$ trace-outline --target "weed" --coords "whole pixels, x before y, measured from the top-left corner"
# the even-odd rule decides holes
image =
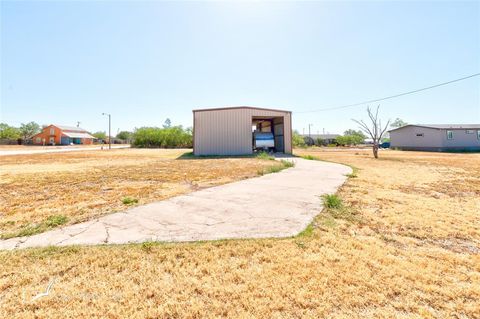
[[[260,151],[262,152],[257,153],[256,157],[263,160],[275,160],[275,158],[266,152],[264,151]]]
[[[315,228],[313,224],[314,223],[310,223],[304,230],[297,235],[297,237],[308,237],[312,236]]]
[[[354,172],[344,175],[347,176],[349,178],[356,178],[359,176],[355,173]]]
[[[263,169],[258,170],[257,174],[260,176],[262,176],[266,174],[275,173],[277,173],[287,168],[293,167],[295,166],[294,162],[286,160],[282,160],[280,161],[281,165],[278,165],[267,167]]]
[[[295,242],[298,247],[304,249],[306,248],[306,246],[304,242]]]
[[[148,242],[143,242],[141,245],[141,249],[146,252],[151,252],[153,248],[154,244],[154,242],[150,241],[146,241]]]
[[[138,203],[138,199],[130,197],[127,196],[122,199],[122,203],[126,205],[130,205]]]
[[[303,155],[302,158],[308,160],[318,160],[318,158],[314,156],[310,155]]]
[[[327,194],[322,196],[323,200],[324,206],[331,209],[338,209],[342,207],[343,205],[341,198],[338,195],[334,194]]]
[[[323,218],[321,220],[322,225],[327,228],[333,228],[337,226],[337,224],[333,216],[329,215],[322,215]]]
[[[52,228],[65,224],[68,220],[67,216],[59,215],[53,215],[55,216],[50,216],[44,221],[40,223],[28,224],[16,231],[8,233],[5,233],[0,236],[1,239],[7,239],[15,237],[19,237],[30,236],[40,233]]]
[[[68,220],[69,219],[65,216],[61,215],[55,215],[47,218],[47,219],[44,223],[47,227],[51,228],[59,226],[65,224]]]
[[[6,239],[14,237],[18,237],[29,236],[43,232],[43,229],[42,224],[33,224],[25,227],[17,231],[19,232],[6,234],[1,238]]]
[[[281,160],[281,162],[284,168],[290,168],[295,166],[295,163],[292,161],[285,160]]]

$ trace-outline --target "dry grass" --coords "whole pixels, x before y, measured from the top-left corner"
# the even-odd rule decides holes
[[[258,171],[278,164],[277,162],[248,158],[214,159],[175,159],[187,150],[150,150],[124,149],[122,150],[77,152],[46,154],[6,156],[1,157],[0,172],[0,236],[6,238],[18,235],[26,235],[46,230],[48,218],[55,216],[65,216],[69,224],[86,220],[112,212],[127,209],[126,198],[132,199],[135,206],[163,199],[194,190],[250,177],[256,176]]]
[[[325,160],[348,163],[359,169],[337,195],[343,200],[342,210],[330,209],[321,214],[302,236],[287,239],[243,240],[182,244],[152,244],[117,246],[33,249],[11,252],[0,252],[0,317],[32,318],[37,317],[60,318],[98,317],[117,318],[197,318],[224,317],[247,318],[255,317],[268,318],[333,317],[340,318],[365,317],[402,318],[480,318],[480,236],[479,229],[480,195],[480,154],[442,154],[387,151],[381,154],[381,159],[375,162],[366,151],[301,150],[302,155],[307,153]],[[31,297],[45,289],[51,279],[57,279],[49,296],[33,302]]]

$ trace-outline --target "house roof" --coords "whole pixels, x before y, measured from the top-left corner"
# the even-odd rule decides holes
[[[407,127],[412,126],[428,128],[437,129],[480,129],[480,124],[410,124],[401,127],[390,130],[389,131],[389,132],[398,130]]]
[[[232,106],[230,107],[226,107],[210,108],[198,109],[194,109],[193,112],[212,111],[224,110],[239,109],[254,109],[258,110],[275,111],[280,112],[291,113],[291,111],[275,109],[265,108],[261,107],[245,106]]]
[[[59,128],[63,131],[67,131],[84,132],[88,132],[84,129],[79,127],[72,126],[62,125],[51,124],[54,126]]]
[[[64,135],[71,138],[96,138],[91,135],[87,133],[81,132],[68,132],[64,131],[63,133],[62,131],[62,135]]]

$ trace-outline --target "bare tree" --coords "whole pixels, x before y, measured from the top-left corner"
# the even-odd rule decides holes
[[[373,154],[375,158],[378,158],[378,153],[379,145],[386,131],[389,126],[390,121],[389,119],[383,128],[381,121],[378,117],[378,114],[380,105],[378,105],[374,114],[369,106],[367,108],[367,112],[371,122],[371,126],[367,125],[363,120],[359,120],[351,119],[358,124],[361,130],[371,137],[373,141]]]

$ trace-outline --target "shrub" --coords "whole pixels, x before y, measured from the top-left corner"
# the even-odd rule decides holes
[[[122,203],[126,205],[130,205],[138,203],[138,199],[129,197],[125,197],[122,199]]]
[[[342,200],[335,194],[325,194],[327,195],[323,195],[323,202],[325,207],[333,209],[337,209],[342,207]]]
[[[133,134],[133,146],[144,148],[191,148],[193,145],[193,136],[190,129],[185,129],[181,126],[175,126],[173,127],[167,127],[163,128],[153,127],[143,127],[135,130]]]
[[[292,140],[293,146],[298,147],[305,147],[306,145],[304,138],[297,132],[299,131],[294,131],[293,133]]]

